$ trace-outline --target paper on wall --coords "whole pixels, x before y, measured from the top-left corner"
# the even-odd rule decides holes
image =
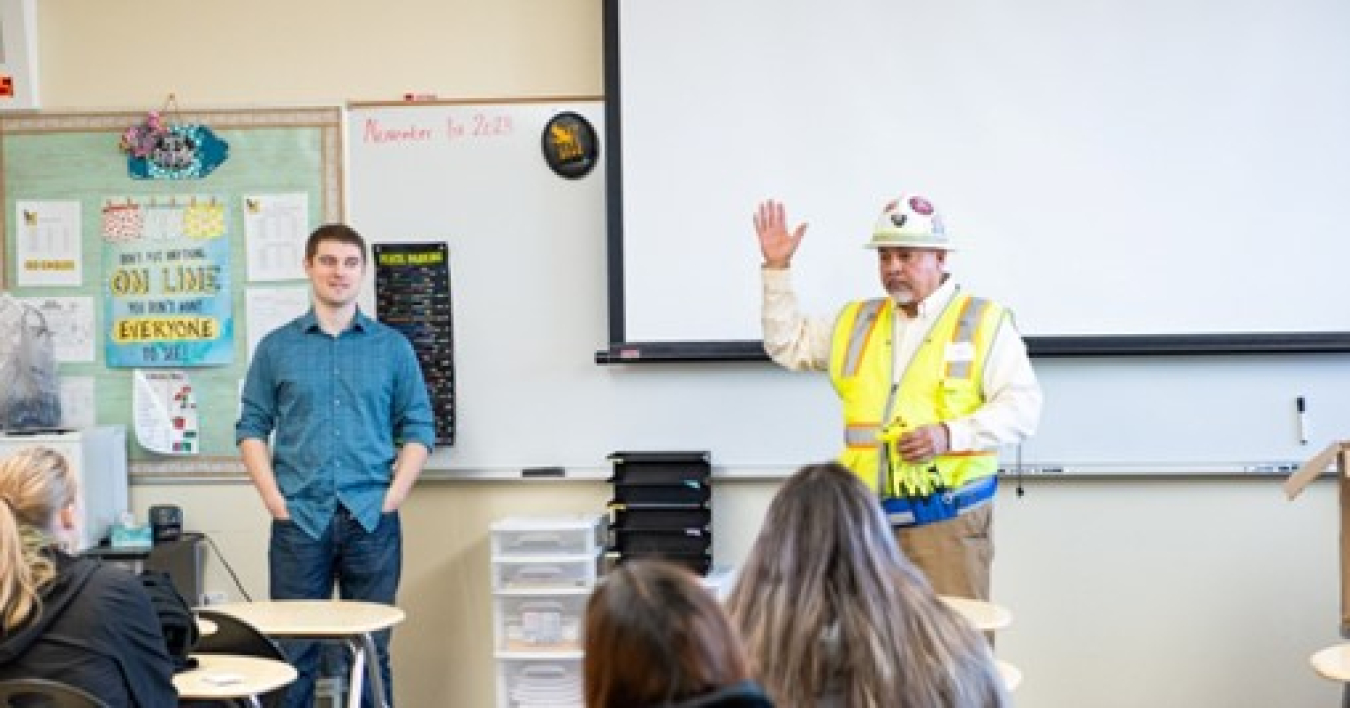
[[[310,306],[310,288],[306,287],[248,287],[245,293],[245,307],[248,348],[247,357],[251,360],[259,342],[265,335],[307,312]]]
[[[253,282],[305,279],[303,265],[305,244],[308,237],[308,195],[304,193],[293,194],[246,195],[243,199],[247,257],[248,279]]]
[[[171,455],[190,455],[200,453],[199,425],[194,391],[188,374],[182,370],[136,370],[134,375],[133,414],[137,439],[141,446],[152,452]]]
[[[96,426],[95,403],[95,381],[93,376],[62,376],[60,380],[60,398],[62,409],[61,427],[69,429],[84,429]]]
[[[19,299],[41,312],[52,337],[54,358],[59,362],[93,362],[95,358],[95,339],[94,302],[91,296],[69,296],[65,297],[25,297]]]
[[[16,284],[20,286],[78,286],[83,285],[81,223],[81,202],[74,200],[50,201],[36,201],[22,200],[15,203],[15,260]]]

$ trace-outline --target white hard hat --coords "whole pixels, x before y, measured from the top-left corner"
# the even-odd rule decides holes
[[[901,194],[898,198],[887,203],[876,223],[871,240],[865,246],[871,248],[895,247],[928,248],[950,251],[955,250],[937,211],[927,198],[913,194]]]

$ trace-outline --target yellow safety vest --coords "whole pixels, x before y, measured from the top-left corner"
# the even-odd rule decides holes
[[[914,464],[904,462],[889,444],[910,429],[969,415],[985,403],[982,379],[990,348],[1007,310],[991,301],[958,293],[940,314],[897,383],[893,373],[893,302],[886,298],[848,303],[835,322],[829,372],[843,406],[845,447],[839,459],[883,498],[927,496],[941,486],[954,490],[967,482],[997,474],[997,457],[994,451],[957,451],[938,456],[932,463]]]

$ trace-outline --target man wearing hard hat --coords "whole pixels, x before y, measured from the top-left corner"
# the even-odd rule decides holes
[[[989,600],[992,555],[992,502],[997,483],[997,446],[1018,442],[1035,431],[1043,399],[1023,342],[1005,307],[962,291],[944,269],[952,243],[933,204],[923,196],[906,193],[885,205],[867,246],[877,251],[880,278],[889,297],[848,302],[832,322],[802,316],[790,281],[790,263],[805,233],[805,223],[789,228],[783,204],[770,200],[760,204],[753,220],[763,256],[763,336],[766,353],[779,365],[795,370],[827,370],[842,403],[844,448],[839,459],[877,492],[905,554],[925,572],[938,594]]]

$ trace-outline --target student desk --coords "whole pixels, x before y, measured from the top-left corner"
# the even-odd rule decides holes
[[[1318,674],[1327,679],[1340,682],[1344,685],[1342,692],[1342,706],[1350,707],[1350,644],[1340,644],[1317,651],[1309,658],[1314,669]]]
[[[1350,644],[1341,644],[1322,649],[1311,656],[1310,661],[1315,671],[1324,678],[1341,682],[1350,682]]]
[[[255,708],[260,708],[258,696],[289,684],[298,676],[295,668],[281,661],[258,657],[217,654],[195,654],[191,657],[197,661],[196,668],[176,673],[171,680],[181,699],[230,699],[244,701]]]
[[[1023,677],[1021,670],[1006,661],[996,659],[995,661],[1000,677],[1009,693],[1015,691],[1022,681]]]
[[[967,619],[978,630],[987,632],[1007,628],[1012,622],[1012,614],[1008,609],[990,602],[972,599],[947,596],[938,596],[946,605]]]
[[[406,613],[397,607],[377,603],[348,600],[272,600],[268,601],[239,602],[210,605],[211,609],[237,617],[255,626],[263,633],[273,637],[283,638],[343,641],[352,655],[351,675],[348,706],[358,708],[361,702],[363,666],[378,704],[383,704],[384,688],[372,633],[392,627],[405,619]]]

